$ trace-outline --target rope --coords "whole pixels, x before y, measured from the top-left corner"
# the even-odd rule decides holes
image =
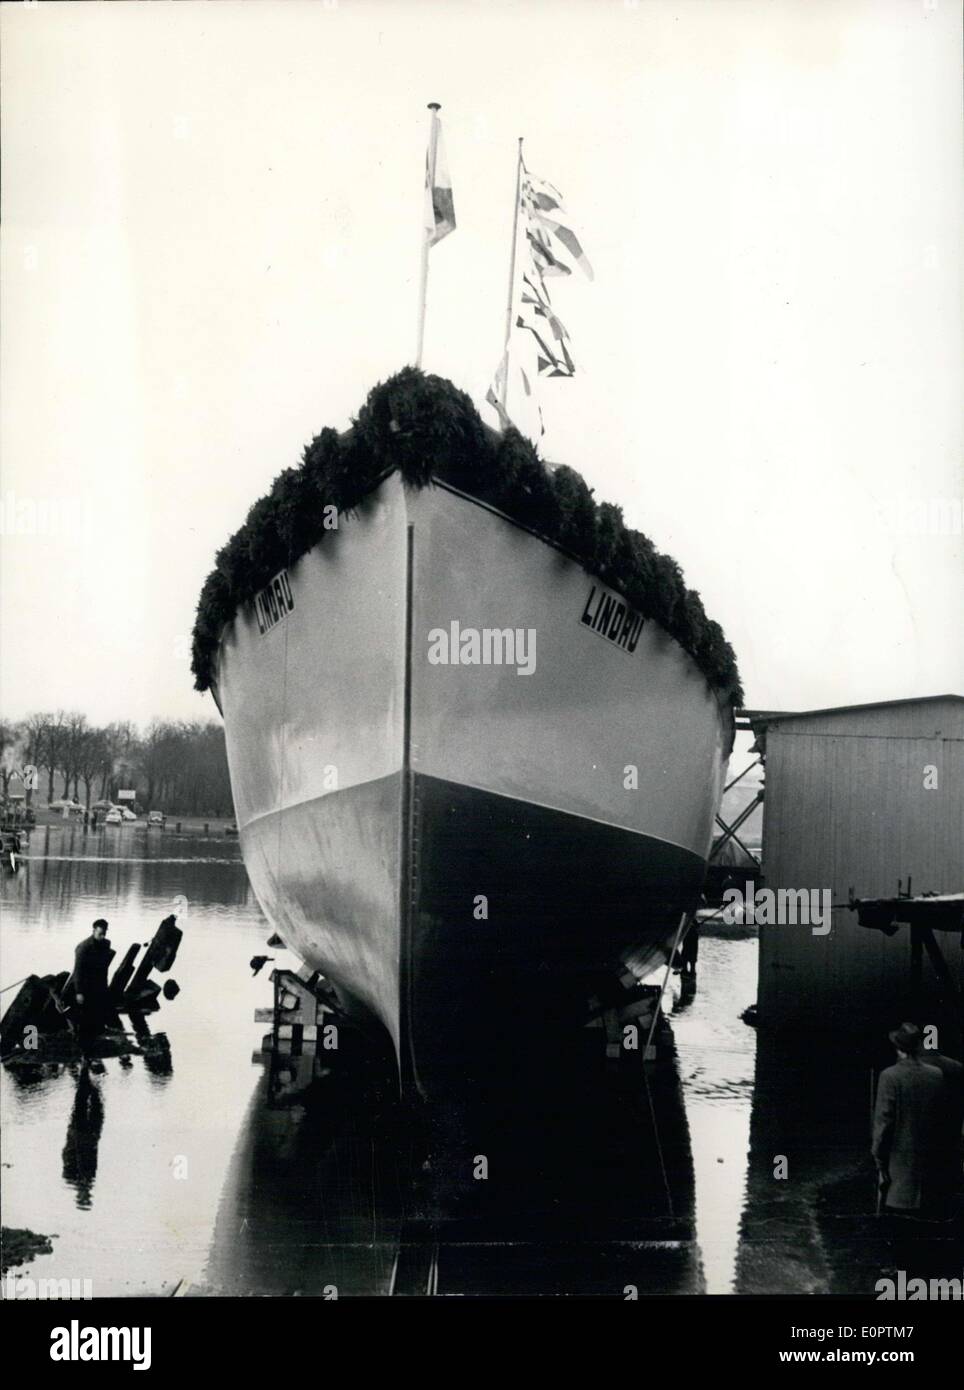
[[[0,994],[4,993],[18,985],[22,984],[30,977],[28,976],[0,989]]]
[[[652,1125],[670,1216],[675,1219],[675,1211],[659,1133],[659,1129],[646,1072],[646,1064],[655,1029],[662,1012],[662,1002],[684,925],[689,917],[685,912],[681,917],[677,928],[672,951],[668,957],[666,970],[650,1028],[643,1057],[643,1076]]]
[[[282,846],[284,811],[284,796],[286,764],[287,728],[288,707],[287,702],[288,656],[290,622],[286,621],[284,625],[284,647],[282,697],[281,737],[280,744],[281,760],[278,797],[278,819],[276,877],[278,888],[278,901],[282,896],[280,891],[283,850]],[[289,548],[288,563],[288,572],[291,567],[291,551]]]
[[[672,950],[667,960],[666,970],[650,1029],[643,1058],[644,1066],[647,1058],[657,1024],[662,1014],[662,1002],[678,947],[683,928],[689,915],[684,913],[681,917],[677,930]]]
[[[659,1135],[659,1127],[651,1094],[648,1079],[645,1068],[645,1056],[643,1076],[650,1113],[651,1120],[667,1201],[670,1217],[675,1219],[675,1211],[672,1198],[672,1194]]]
[[[709,916],[702,919],[698,919],[698,925],[701,927],[714,920],[727,910],[730,904],[724,904]],[[731,925],[729,922],[727,925]]]

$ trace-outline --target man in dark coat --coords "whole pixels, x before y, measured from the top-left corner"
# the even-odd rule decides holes
[[[922,1063],[938,1070],[943,1079],[942,1116],[939,1159],[941,1199],[948,1211],[960,1189],[962,1181],[962,1157],[964,1153],[964,1064],[937,1051],[924,1049],[921,1054]]]
[[[108,1010],[108,966],[114,954],[106,937],[108,922],[104,919],[97,919],[92,925],[91,934],[76,947],[72,983],[74,999],[77,1009],[79,1039],[85,1050],[102,1029]]]
[[[939,1196],[939,1154],[943,1105],[943,1079],[936,1068],[924,1065],[921,1056],[922,1034],[914,1024],[905,1023],[888,1035],[897,1050],[897,1063],[883,1071],[879,1077],[874,1118],[872,1151],[880,1176],[884,1205],[890,1211],[907,1214],[918,1214],[928,1209]]]

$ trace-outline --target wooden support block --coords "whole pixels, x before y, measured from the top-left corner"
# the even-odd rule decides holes
[[[618,1017],[621,1022],[629,1022],[646,1017],[646,1024],[651,1023],[654,1010],[652,998],[643,997],[632,1001],[618,1010]]]
[[[158,1007],[157,1000],[161,990],[160,984],[156,981],[148,979],[137,988],[132,984],[121,1000],[116,1001],[116,1007],[125,1011],[155,1011]]]
[[[284,1012],[286,1021],[303,1024],[314,1024],[317,1020],[319,1005],[315,992],[302,978],[290,971],[276,971],[271,975],[275,984],[276,998]],[[314,978],[318,972],[311,972],[310,977]]]
[[[109,987],[109,997],[115,1001],[120,1000],[130,984],[133,975],[136,958],[141,948],[139,943],[133,943],[128,949],[112,977]]]
[[[2,1045],[4,1051],[20,1046],[24,1039],[24,1030],[31,1025],[37,1026],[37,1021],[48,1000],[47,990],[40,977],[31,974],[25,981],[11,1003],[3,1019],[2,1026]]]

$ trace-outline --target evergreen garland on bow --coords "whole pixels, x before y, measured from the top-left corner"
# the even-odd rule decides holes
[[[342,435],[327,427],[304,448],[301,466],[279,473],[269,493],[253,505],[244,524],[219,552],[199,598],[193,638],[192,666],[197,690],[207,690],[214,679],[216,658],[223,627],[281,570],[294,564],[325,537],[325,508],[335,506],[340,515],[350,514],[390,471],[398,470],[407,486],[425,487],[435,476],[494,506],[573,553],[588,572],[622,594],[632,606],[664,628],[691,655],[712,687],[737,707],[743,698],[734,652],[717,623],[707,618],[698,593],[687,587],[677,562],[656,550],[647,537],[626,527],[619,506],[596,502],[582,477],[570,467],[547,468],[530,442],[512,428],[500,436],[485,426],[469,397],[446,380],[408,366],[370,392],[350,430]]]

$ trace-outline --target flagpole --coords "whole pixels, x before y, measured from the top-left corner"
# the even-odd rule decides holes
[[[417,344],[416,367],[421,367],[423,349],[426,308],[429,255],[430,244],[429,240],[430,232],[427,223],[423,227]],[[432,199],[435,181],[439,123],[437,114],[440,109],[440,103],[428,103],[430,118],[426,196]]]
[[[504,347],[504,371],[501,386],[501,404],[504,411],[506,404],[508,380],[509,344],[511,335],[518,225],[519,221],[522,163],[522,153],[523,137],[518,137],[518,151],[511,244],[509,277],[507,299]]]

